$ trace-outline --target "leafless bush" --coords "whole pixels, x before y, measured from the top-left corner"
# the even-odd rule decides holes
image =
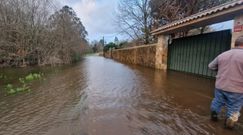
[[[87,33],[84,27],[79,19],[71,8],[67,6],[63,7],[60,11],[55,11],[54,5],[52,0],[1,0],[0,3],[0,66],[24,66],[36,64],[41,65],[61,63],[60,64],[66,63],[70,63],[73,61],[78,59],[87,43],[86,38]]]

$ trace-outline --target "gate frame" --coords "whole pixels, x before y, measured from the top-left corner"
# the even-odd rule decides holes
[[[219,45],[219,43],[215,43],[215,41],[212,43],[211,41],[210,43],[214,48],[206,46],[207,47],[203,47],[204,49],[211,50],[219,50],[215,53],[221,52],[223,50],[229,50],[231,47],[231,39],[232,33],[230,29],[226,29],[228,30],[217,31],[196,35],[195,35],[173,39],[171,43],[169,44],[168,49],[168,60],[167,65],[169,70],[183,72],[191,74],[195,74],[197,75],[212,78],[210,77],[215,77],[216,73],[217,72],[213,73],[214,72],[208,73],[211,72],[204,67],[203,67],[203,71],[201,72],[200,73],[201,69],[200,67],[197,71],[197,74],[195,71],[191,71],[188,69],[196,69],[195,65],[191,67],[190,68],[182,65],[180,66],[184,67],[183,69],[179,70],[175,69],[171,69],[170,67],[172,55],[171,56],[170,46],[172,46],[174,41],[173,40],[186,40],[194,38],[197,38],[204,41],[203,42],[202,44],[206,43],[204,44],[208,43],[209,40],[203,40],[203,38],[209,38],[210,35],[213,35],[213,37],[219,37],[215,34],[219,33],[221,37],[222,35],[227,42],[227,48],[226,46],[222,46],[217,49],[215,45]],[[186,51],[185,54],[188,59],[191,59],[192,56],[190,52],[193,50],[191,49],[195,49],[194,47],[190,47],[189,50]],[[190,40],[192,46],[197,46],[196,44],[201,42],[196,42],[195,44],[195,39],[193,40],[193,44]],[[198,57],[198,55],[196,55],[197,57],[192,60],[192,61],[196,62]],[[182,45],[189,43],[184,41],[184,42]],[[204,56],[203,56],[205,59],[205,53],[207,53],[207,52],[204,52]],[[187,49],[188,45],[186,48],[182,49],[182,50]],[[201,64],[200,63],[199,67],[203,66]],[[180,50],[180,48],[179,52],[184,52]],[[211,56],[213,55],[209,55],[208,58]],[[225,37],[227,34],[227,38],[225,38]],[[180,46],[180,44],[178,45],[177,43],[177,46]],[[208,53],[209,54],[213,54],[209,52]],[[189,65],[193,65],[192,63]],[[189,64],[184,63],[187,65]],[[211,38],[209,39],[214,39],[212,38]],[[174,48],[173,46],[172,50]],[[202,49],[201,46],[200,48]],[[205,66],[204,63],[203,65]],[[201,56],[200,54],[199,56]],[[185,60],[184,58],[183,60]],[[207,42],[204,42],[205,41]],[[201,61],[201,58],[200,59]],[[177,67],[178,69],[178,66]]]

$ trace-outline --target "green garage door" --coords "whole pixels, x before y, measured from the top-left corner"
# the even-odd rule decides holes
[[[231,41],[231,32],[230,30],[227,30],[223,31],[194,36],[176,39],[175,38],[169,46],[168,59],[168,67],[170,70],[174,70],[201,75],[203,76],[214,77],[216,73],[211,71],[208,69],[208,65],[215,57],[221,53],[230,49]]]

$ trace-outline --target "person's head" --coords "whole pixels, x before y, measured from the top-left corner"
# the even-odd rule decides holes
[[[237,38],[235,42],[235,47],[243,47],[243,36],[241,36]]]

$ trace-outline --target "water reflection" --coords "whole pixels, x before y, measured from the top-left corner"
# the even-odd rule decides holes
[[[111,60],[95,56],[85,58],[80,64],[63,68],[54,73],[48,73],[45,81],[37,82],[33,85],[33,92],[21,94],[14,96],[7,96],[1,95],[0,100],[0,134],[7,135],[27,135],[31,134],[56,135],[150,135],[173,134],[223,134],[228,135],[241,133],[243,129],[239,128],[234,131],[227,131],[222,128],[223,123],[212,123],[209,119],[209,106],[212,96],[214,84],[213,80],[206,79],[171,71],[167,72],[118,63]]]

